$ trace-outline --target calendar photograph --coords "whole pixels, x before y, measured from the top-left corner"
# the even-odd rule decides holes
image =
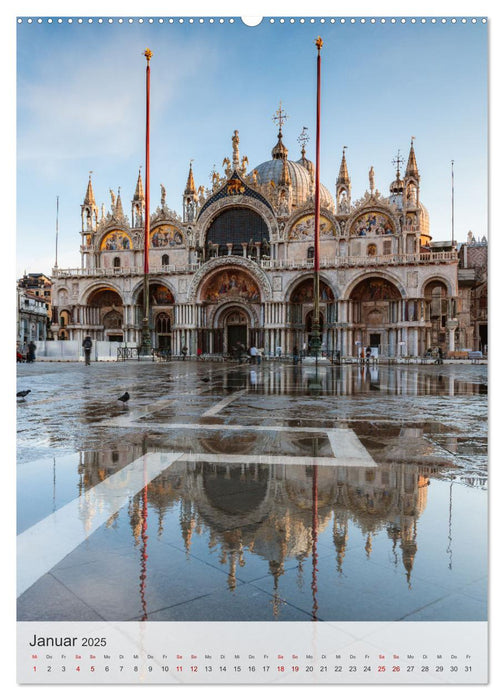
[[[17,181],[16,324],[17,678],[19,684],[482,684],[488,683],[488,212],[488,23],[485,17],[370,17],[84,16],[16,17]]]

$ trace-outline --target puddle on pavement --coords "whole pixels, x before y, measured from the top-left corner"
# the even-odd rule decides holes
[[[299,610],[317,619],[352,619],[357,620],[406,619],[429,600],[436,600],[484,577],[486,564],[486,492],[473,473],[466,482],[452,470],[414,468],[408,464],[370,468],[268,465],[256,463],[227,464],[220,461],[176,462],[129,499],[129,503],[53,570],[53,575],[70,587],[81,586],[87,601],[107,619],[229,619],[229,615],[247,615],[251,619],[298,619]],[[66,494],[80,482],[97,483],[107,474],[102,455],[82,455],[78,465],[67,461],[51,486],[59,504],[62,489]],[[243,603],[243,611],[230,613],[229,605],[248,581],[266,595],[265,601],[252,611],[253,599]],[[465,596],[459,596],[456,604],[447,597],[442,619],[458,619]],[[194,600],[211,594],[212,607],[195,605]],[[472,593],[484,600],[486,590],[482,582]],[[22,603],[19,616],[28,615],[29,603]],[[469,602],[463,620],[475,615]],[[112,595],[126,585],[129,595]],[[114,599],[114,607],[107,612],[105,601]],[[61,619],[73,619],[63,606]],[[103,571],[104,556],[109,564]]]
[[[46,386],[33,387],[35,399],[19,407],[18,532],[22,532],[75,499],[85,499],[88,491],[148,452],[178,452],[205,455],[205,460],[176,462],[149,483],[52,570],[51,582],[58,580],[104,619],[304,619],[361,620],[428,619],[430,602],[444,600],[434,619],[484,619],[487,525],[486,456],[486,368],[441,366],[328,367],[319,372],[277,364],[215,371],[206,367],[139,388],[126,408],[115,400],[118,368],[105,368],[109,381],[100,395],[98,373],[86,376],[85,392],[52,394],[46,404],[36,396]],[[349,427],[379,466],[368,468],[254,463],[255,455],[333,456],[324,428]],[[76,613],[46,586],[42,607],[58,611],[56,619],[76,619]],[[23,597],[19,619],[31,619],[39,589],[36,583]],[[247,390],[212,417],[201,414],[238,390]],[[107,420],[138,415],[135,424],[107,425]],[[199,429],[170,429],[169,422],[203,424]],[[155,413],[141,414],[165,399],[169,403]],[[143,368],[130,366],[127,370],[136,382]],[[240,423],[265,430],[225,428]],[[188,394],[173,393],[174,380]],[[83,508],[81,517],[92,518],[93,509]],[[321,432],[289,430],[314,426]],[[53,382],[57,370],[50,368],[47,380]],[[82,520],[84,534],[91,523]]]

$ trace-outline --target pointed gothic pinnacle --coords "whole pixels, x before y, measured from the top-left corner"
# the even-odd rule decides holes
[[[135,193],[133,199],[135,201],[143,201],[144,199],[144,193],[142,180],[141,175],[141,169],[139,169],[139,172],[136,187]]]
[[[116,202],[114,210],[115,215],[119,217],[125,216],[123,211],[121,198],[120,191],[120,186],[118,189],[118,193]]]
[[[93,191],[91,179],[91,172],[90,174],[85,197],[84,202],[84,204],[93,205],[95,204],[94,192]]]
[[[192,168],[192,159],[190,162],[190,167],[185,191],[184,192],[185,195],[190,195],[195,194],[195,186]]]
[[[350,179],[347,166],[345,150],[347,146],[343,146],[343,154],[338,177],[337,184],[344,184],[348,185],[350,183]]]
[[[411,176],[417,178],[419,177],[419,173],[414,148],[414,137],[412,137],[411,140],[410,150],[408,160],[405,176]]]

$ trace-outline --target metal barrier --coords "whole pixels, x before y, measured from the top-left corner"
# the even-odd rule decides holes
[[[119,346],[117,349],[117,361],[124,361],[128,359],[139,359],[139,347],[131,347]]]

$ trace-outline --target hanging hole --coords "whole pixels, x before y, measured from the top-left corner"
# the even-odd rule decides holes
[[[244,24],[250,27],[254,27],[259,25],[262,21],[263,17],[254,17],[249,16],[245,17],[240,18]]]

